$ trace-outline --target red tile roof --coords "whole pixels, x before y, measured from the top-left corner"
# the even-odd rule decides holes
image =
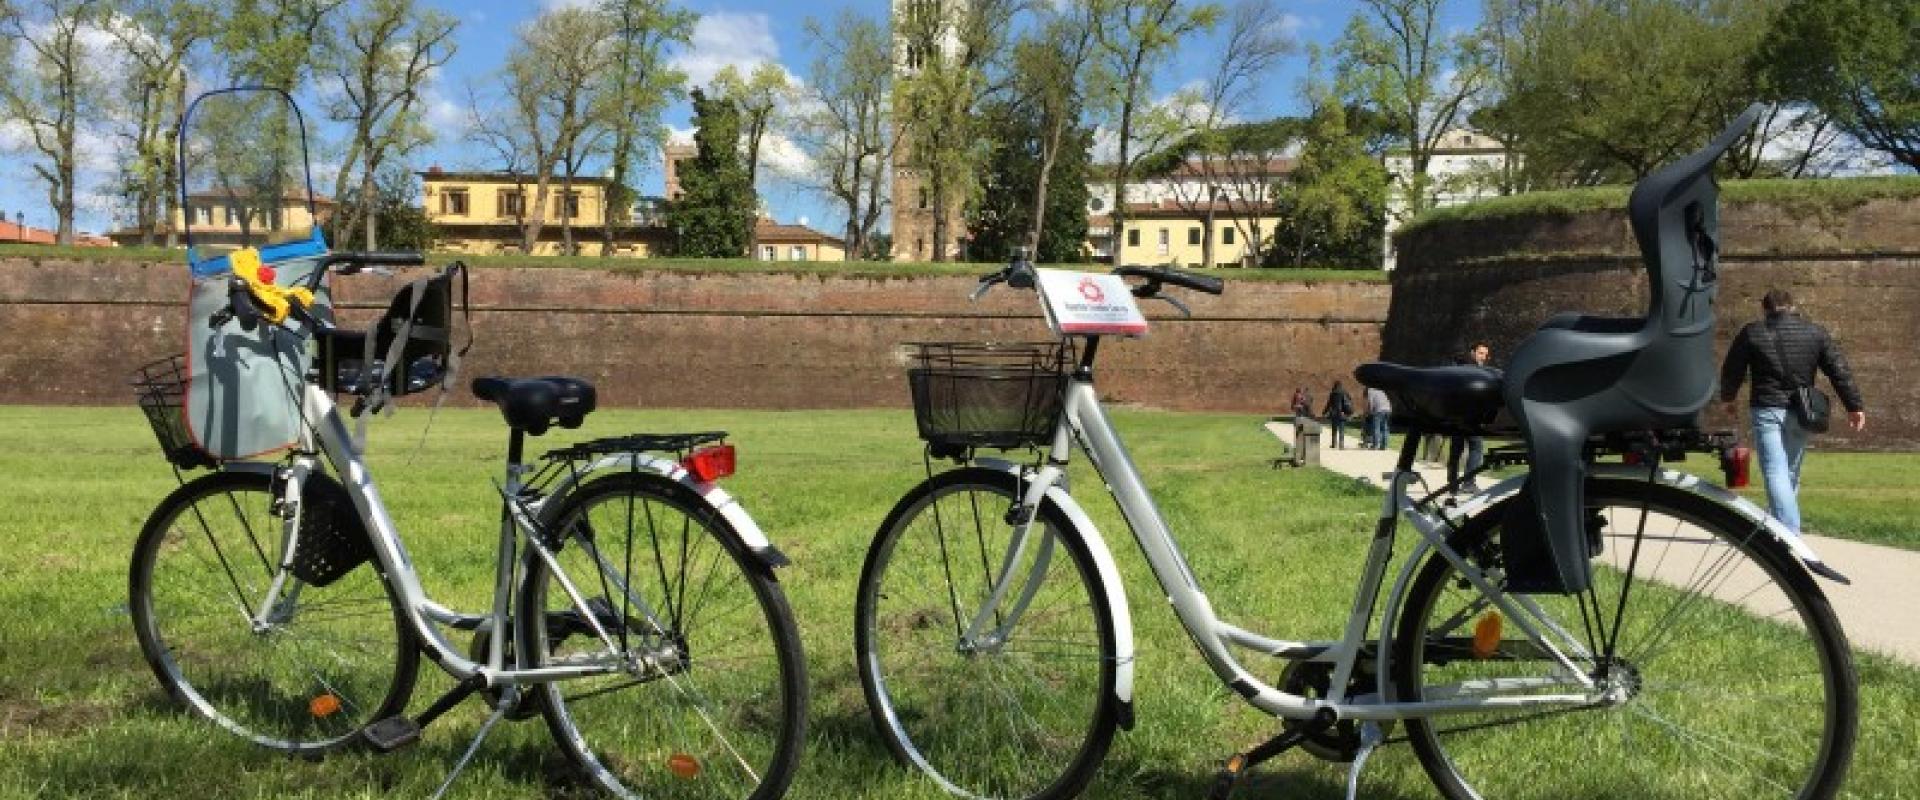
[[[57,242],[56,232],[29,226],[22,226],[9,222],[0,221],[0,244],[32,244],[51,245]],[[116,246],[110,239],[76,232],[73,243],[78,246],[101,247]]]

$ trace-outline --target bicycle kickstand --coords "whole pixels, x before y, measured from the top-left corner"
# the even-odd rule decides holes
[[[1277,756],[1332,727],[1339,720],[1332,711],[1323,710],[1312,719],[1300,727],[1286,729],[1271,739],[1245,752],[1236,754],[1228,759],[1217,774],[1214,784],[1208,795],[1208,800],[1228,800],[1240,781],[1254,767]]]
[[[1361,772],[1372,753],[1384,742],[1385,736],[1378,722],[1374,721],[1362,722],[1359,732],[1361,742],[1350,765],[1347,785],[1346,800],[1357,800],[1358,783]]]
[[[481,725],[474,739],[430,799],[439,800],[443,797],[459,775],[469,763],[495,725],[517,706],[518,686],[508,686],[505,691],[502,700]]]

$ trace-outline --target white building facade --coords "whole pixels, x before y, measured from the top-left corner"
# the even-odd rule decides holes
[[[1440,136],[1428,164],[1428,185],[1433,207],[1458,205],[1498,195],[1501,175],[1511,167],[1507,150],[1491,137],[1463,129],[1454,129]],[[1413,162],[1405,150],[1388,151],[1383,160],[1389,181],[1383,248],[1383,270],[1393,270],[1397,261],[1392,235],[1411,218],[1408,190],[1412,184]]]

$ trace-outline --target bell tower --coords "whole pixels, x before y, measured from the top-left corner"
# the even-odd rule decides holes
[[[896,142],[892,165],[892,258],[897,261],[931,261],[934,253],[935,213],[929,178],[918,160],[911,131],[905,130],[897,123],[903,116],[900,86],[918,76],[937,51],[948,60],[957,58],[961,49],[956,22],[967,9],[967,0],[891,0],[895,97]],[[957,258],[960,239],[964,234],[964,220],[957,204],[947,210],[947,258]]]

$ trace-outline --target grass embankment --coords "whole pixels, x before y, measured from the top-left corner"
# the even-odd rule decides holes
[[[1920,176],[1881,176],[1861,178],[1807,180],[1776,179],[1732,180],[1722,182],[1722,204],[1755,203],[1777,204],[1807,213],[1842,211],[1875,199],[1903,199],[1920,197]],[[1624,209],[1632,186],[1611,185],[1584,188],[1534,192],[1491,198],[1467,204],[1431,209],[1408,223],[1395,235],[1400,235],[1436,224],[1527,216],[1564,216],[1591,211]]]
[[[138,651],[125,608],[127,557],[142,520],[173,483],[137,410],[0,407],[0,544],[0,797],[146,798],[151,797],[421,797],[431,792],[473,735],[483,712],[471,703],[432,726],[419,746],[390,756],[343,754],[315,764],[270,755],[169,709]],[[780,575],[802,628],[813,686],[811,741],[791,797],[933,800],[944,795],[893,764],[871,728],[852,665],[852,609],[858,573],[872,532],[895,500],[922,477],[920,449],[905,411],[792,412],[700,411],[600,411],[573,437],[639,430],[729,428],[741,452],[741,472],[727,483],[795,563]],[[1270,470],[1275,447],[1254,416],[1120,412],[1115,415],[1197,574],[1223,618],[1300,638],[1336,637],[1377,506],[1375,493],[1320,470]],[[1221,758],[1271,734],[1274,726],[1214,680],[1173,618],[1113,509],[1080,458],[1073,484],[1120,560],[1138,629],[1137,730],[1121,734],[1088,799],[1202,797]],[[459,607],[478,607],[487,595],[497,508],[492,484],[505,436],[493,411],[442,410],[416,456],[428,413],[411,408],[376,424],[370,460],[431,594]],[[1920,712],[1920,671],[1862,657],[1862,736],[1848,796],[1863,798],[1910,796],[1920,777],[1913,721]],[[528,721],[497,730],[454,790],[457,797],[534,797],[550,792],[544,769],[555,750],[542,724]],[[1251,798],[1338,798],[1345,770],[1294,752],[1273,762],[1243,791]],[[1394,800],[1435,796],[1406,746],[1377,754],[1365,777],[1364,797]],[[415,712],[450,684],[424,666]],[[556,433],[538,444],[556,446],[566,440]]]
[[[866,277],[979,276],[998,268],[996,264],[859,261],[772,262],[744,259],[670,258],[605,258],[594,256],[467,255],[450,253],[431,253],[429,262],[436,265],[462,261],[475,268],[580,269],[619,272],[760,273]],[[182,262],[182,251],[153,247],[101,248],[0,244],[0,258],[57,259],[88,261]],[[1187,270],[1233,280],[1318,283],[1331,282],[1386,283],[1387,273],[1372,269],[1285,268],[1235,269],[1212,269]],[[1104,271],[1106,266],[1089,264],[1060,264],[1044,266],[1087,271]]]

